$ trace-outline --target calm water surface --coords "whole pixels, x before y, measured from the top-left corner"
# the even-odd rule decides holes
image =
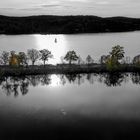
[[[36,119],[40,120],[40,117],[45,117],[49,115],[53,116],[49,111],[55,112],[59,117],[64,115],[77,114],[84,116],[94,118],[97,114],[101,117],[118,118],[124,118],[139,119],[140,111],[140,102],[139,104],[140,96],[140,74],[131,74],[127,73],[125,74],[100,74],[102,75],[94,74],[89,74],[67,75],[42,75],[22,77],[3,77],[0,82],[1,82],[0,91],[1,92],[0,97],[0,112],[4,111],[5,112],[13,111],[15,110],[18,114],[23,113],[28,114],[30,111],[30,115],[35,117]],[[42,110],[42,114],[38,113]],[[63,114],[63,110],[65,113],[67,114]],[[36,116],[39,115],[39,117]]]
[[[84,131],[85,136],[90,135],[94,132],[96,132],[94,136],[99,139],[98,135],[102,134],[104,139],[109,137],[105,135],[109,133],[111,140],[114,136],[114,135],[119,136],[121,135],[126,136],[132,133],[133,134],[140,126],[140,74],[133,74],[127,73],[125,74],[89,74],[67,75],[42,75],[22,77],[5,77],[1,78],[0,95],[0,123],[2,124],[0,127],[2,134],[9,134],[12,138],[22,134],[43,136],[47,134],[51,134],[54,138],[53,132],[57,136],[64,136],[65,139],[69,135],[75,136]],[[113,131],[112,134],[108,132]],[[79,135],[83,137],[82,134]],[[37,133],[34,135],[32,134]]]

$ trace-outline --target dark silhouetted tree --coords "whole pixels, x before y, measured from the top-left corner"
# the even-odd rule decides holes
[[[53,57],[54,56],[50,53],[52,52],[46,49],[42,49],[44,50],[40,50],[41,56],[40,60],[41,59],[43,62],[45,67],[45,62],[49,60],[48,59]]]
[[[74,50],[72,51],[68,51],[65,57],[64,58],[67,62],[68,60],[70,65],[72,62],[73,61],[77,61],[78,59],[78,57],[75,51]]]
[[[122,47],[119,45],[116,46],[112,47],[112,51],[110,53],[111,58],[114,63],[118,64],[119,63],[119,59],[120,61],[124,56],[125,51],[124,53],[124,47]]]

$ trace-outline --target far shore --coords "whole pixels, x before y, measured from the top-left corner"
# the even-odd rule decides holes
[[[131,64],[120,65],[117,69],[108,70],[106,66],[107,65],[97,64],[88,64],[90,65],[85,64],[81,65],[73,64],[70,65],[66,64],[59,64],[55,65],[35,66],[30,66],[32,65],[25,67],[21,67],[23,66],[18,67],[2,66],[0,66],[0,76],[17,76],[34,75],[51,74],[71,74],[88,73],[99,73],[112,72],[110,73],[117,72],[140,72],[140,66],[135,65]]]
[[[64,16],[44,15],[35,16],[19,17],[12,17],[0,15],[0,35],[4,34],[7,35],[12,35],[31,34],[71,34],[90,33],[108,33],[121,32],[136,31],[140,30],[140,20],[139,18],[119,17],[106,17],[106,18],[95,16],[89,16],[91,15],[83,16]]]

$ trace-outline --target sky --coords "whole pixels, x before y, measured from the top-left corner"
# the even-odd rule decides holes
[[[0,14],[2,15],[15,16],[19,16],[38,15],[93,15],[105,17],[115,16],[119,16],[136,17],[140,18],[140,0],[0,0]]]

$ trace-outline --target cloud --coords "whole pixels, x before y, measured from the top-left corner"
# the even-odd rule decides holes
[[[75,2],[82,2],[86,3],[90,1],[88,0],[68,0],[66,1]]]
[[[123,16],[128,15],[126,16],[133,15],[140,15],[140,0],[0,0],[0,12],[1,14],[6,13],[15,15],[19,14],[23,15],[37,14],[47,14],[72,15],[77,15],[82,14],[86,15],[111,16]]]
[[[111,4],[107,1],[99,1],[94,3],[101,5],[106,5]]]
[[[41,4],[43,5],[38,6],[43,8],[52,7],[57,7],[62,5],[56,4],[48,4],[50,5],[46,4]]]

